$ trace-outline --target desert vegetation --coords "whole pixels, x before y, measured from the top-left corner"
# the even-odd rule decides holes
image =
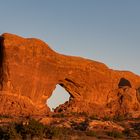
[[[117,119],[114,120],[107,117],[100,119],[95,116],[89,116],[79,113],[71,115],[65,115],[61,113],[62,114],[54,114],[48,117],[48,119],[53,117],[53,121],[48,124],[42,123],[40,120],[42,119],[28,118],[17,121],[11,121],[7,123],[2,123],[2,121],[9,118],[12,120],[14,119],[9,116],[1,116],[0,119],[1,120],[0,127],[0,139],[3,140],[52,140],[89,140],[98,138],[99,139],[105,139],[103,138],[110,139],[108,138],[117,139],[139,139],[140,137],[140,121],[139,119],[125,120],[121,118]]]

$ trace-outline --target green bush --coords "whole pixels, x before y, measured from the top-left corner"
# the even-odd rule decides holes
[[[98,116],[97,115],[93,115],[89,117],[91,120],[98,120]]]
[[[126,118],[122,115],[116,115],[118,116],[114,116],[113,120],[116,121],[122,121]]]
[[[0,115],[0,119],[7,118],[12,118],[12,116],[6,115]]]
[[[62,134],[61,128],[53,127],[46,127],[44,131],[44,134],[45,138],[51,139],[56,137],[60,137]]]
[[[59,114],[53,114],[52,117],[57,118],[62,118],[66,116],[62,113],[57,113]]]
[[[132,132],[132,130],[131,130],[127,128],[127,130],[126,128],[123,132],[127,137],[130,136],[131,136]]]
[[[58,138],[59,139],[68,138],[70,134],[71,135],[73,134],[73,130],[67,128],[63,128],[48,126],[46,126],[33,119],[31,119],[26,123],[12,123],[6,126],[1,126],[0,129],[0,140],[23,140],[36,138],[41,139],[45,138],[48,139]]]
[[[88,117],[88,114],[85,112],[71,112],[71,115],[79,117],[80,116],[84,117]]]
[[[108,116],[104,116],[103,120],[106,121],[108,121],[112,119]]]
[[[62,128],[56,127],[46,126],[46,128],[44,130],[44,138],[50,139],[57,138],[61,139],[65,137],[69,137],[68,136],[73,134],[73,131],[70,129],[66,128]]]
[[[79,112],[79,116],[89,117],[87,116],[89,115],[85,112]]]
[[[24,125],[21,123],[22,124],[17,124],[16,126],[16,130],[22,137],[22,139],[31,139],[35,137],[43,139],[44,138],[48,139],[57,138],[61,138],[67,135],[69,135],[67,134],[71,131],[65,128],[61,128],[57,127],[46,126],[33,119],[30,119],[28,124]]]
[[[25,124],[22,123],[18,124],[17,123],[15,128],[18,134],[19,133],[22,137],[24,139],[28,138],[26,137],[31,137],[31,138],[35,137],[39,137],[42,138],[43,136],[43,132],[45,128],[45,126],[37,121],[33,119],[30,119],[28,123],[28,124],[23,125]]]
[[[80,123],[73,122],[71,126],[73,127],[71,128],[74,128],[76,130],[85,131],[87,129],[88,123],[89,122],[85,121]]]
[[[123,136],[123,134],[121,132],[113,130],[114,131],[108,132],[107,131],[107,135],[111,137],[118,138],[122,138]]]
[[[21,137],[17,132],[15,129],[15,124],[11,124],[8,126],[1,126],[0,129],[0,139],[3,140],[14,140],[17,139],[15,140],[21,139]]]
[[[85,132],[87,136],[89,136],[96,137],[97,135],[95,131],[87,131]]]

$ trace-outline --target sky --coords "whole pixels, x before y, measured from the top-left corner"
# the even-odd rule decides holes
[[[79,56],[103,62],[111,68],[121,70],[128,70],[140,75],[140,62],[139,64],[140,56],[139,54],[140,50],[140,0],[0,0],[0,34],[7,32],[20,35],[24,37],[34,37],[39,38],[48,43],[51,47],[51,48],[60,53]],[[59,95],[63,96],[62,101],[67,98],[64,96],[64,92],[61,88],[57,86],[56,102],[51,102],[51,106],[56,106],[57,102],[57,98],[60,98]]]

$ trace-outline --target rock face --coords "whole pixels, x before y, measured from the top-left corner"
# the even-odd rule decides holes
[[[58,84],[64,88],[69,92],[70,96],[70,101],[59,107],[54,111],[71,112],[85,112],[89,114],[95,114],[99,116],[103,116],[108,115],[112,116],[117,114],[128,115],[140,115],[140,77],[130,72],[124,71],[118,71],[109,69],[105,64],[87,59],[82,58],[78,57],[68,56],[57,53],[50,48],[47,44],[38,39],[30,38],[24,38],[10,34],[6,33],[0,36],[0,114],[23,115],[41,115],[46,114],[51,111],[46,104],[47,99],[50,97],[57,84]]]

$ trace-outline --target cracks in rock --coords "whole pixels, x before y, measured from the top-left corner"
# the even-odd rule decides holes
[[[71,95],[72,98],[76,98],[78,95],[78,98],[81,98],[81,94],[78,92],[80,87],[81,87],[79,84],[68,78],[65,78],[62,82],[61,80],[59,85],[65,88],[67,92]]]
[[[139,102],[140,102],[140,86],[137,90],[136,88],[136,95]]]
[[[76,83],[73,81],[67,78],[65,78],[65,82],[66,81],[73,84],[74,86],[79,87],[81,86],[77,83]]]

